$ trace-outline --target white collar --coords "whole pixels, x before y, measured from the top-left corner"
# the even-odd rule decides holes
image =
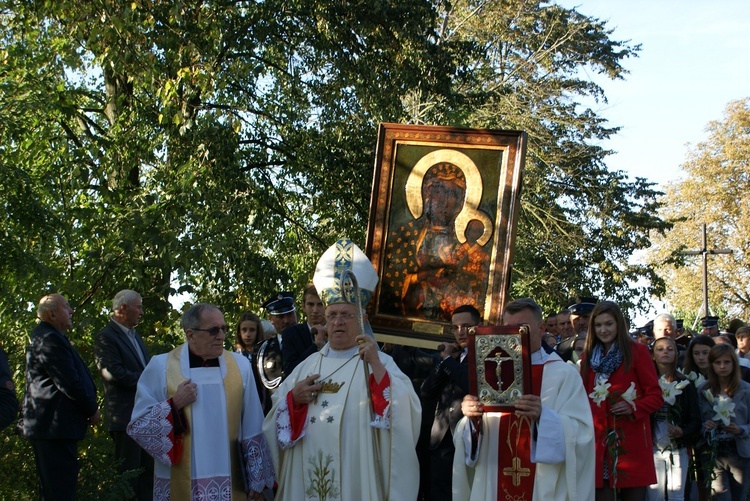
[[[550,354],[546,352],[543,348],[541,348],[535,352],[531,356],[531,361],[532,365],[538,365],[546,363],[550,356]]]
[[[358,344],[351,348],[343,350],[336,350],[327,345],[325,346],[328,348],[323,355],[333,358],[350,358],[354,356],[357,352],[359,348]]]
[[[121,324],[113,319],[112,320],[125,334],[129,335],[131,330],[131,329]]]

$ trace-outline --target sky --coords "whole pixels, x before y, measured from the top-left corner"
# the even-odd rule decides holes
[[[725,107],[730,101],[750,97],[750,1],[746,0],[558,0],[559,4],[606,22],[613,39],[643,45],[638,57],[625,60],[624,67],[629,71],[624,80],[612,81],[602,76],[593,75],[595,81],[603,87],[609,103],[591,106],[595,111],[621,130],[602,146],[617,151],[606,160],[610,169],[626,171],[631,177],[643,177],[662,186],[681,177],[680,165],[686,160],[690,144],[694,145],[706,139],[705,127],[710,121],[722,119]]]
[[[630,72],[621,80],[612,81],[603,76],[589,74],[604,90],[608,102],[603,104],[588,103],[596,113],[607,119],[610,126],[618,126],[622,129],[602,146],[616,152],[605,160],[610,170],[624,170],[631,178],[643,177],[662,188],[668,183],[685,177],[680,167],[686,160],[691,147],[707,139],[706,127],[709,122],[722,119],[725,107],[731,101],[750,97],[750,0],[557,0],[558,4],[606,22],[606,28],[613,30],[610,39],[642,45],[638,57],[625,60],[623,66]],[[632,322],[636,326],[642,325],[659,313],[669,311],[669,305],[654,298],[650,312],[637,312]],[[700,229],[696,226],[696,244],[700,245]]]

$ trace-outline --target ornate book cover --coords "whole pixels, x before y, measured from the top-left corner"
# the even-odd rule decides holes
[[[527,325],[517,325],[515,326],[478,326],[469,330],[468,341],[469,373],[469,383],[470,393],[478,397],[486,412],[513,412],[515,400],[523,394],[531,393],[531,361],[529,345],[529,330]]]

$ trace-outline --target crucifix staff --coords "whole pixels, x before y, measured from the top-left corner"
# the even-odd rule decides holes
[[[704,316],[710,316],[708,298],[708,282],[707,278],[708,272],[708,263],[707,259],[708,255],[728,254],[732,254],[732,249],[707,249],[707,230],[705,222],[702,226],[702,247],[700,250],[686,251],[681,252],[682,255],[702,255],[703,262],[702,263],[703,298],[703,305],[702,305]]]
[[[361,301],[360,290],[357,279],[352,270],[347,268],[342,271],[339,282],[341,287],[342,294],[348,302],[353,303],[356,308],[359,330],[360,334],[366,334],[364,325],[363,310]],[[371,420],[375,419],[375,411],[373,407],[371,389],[370,391],[369,380],[370,371],[367,363],[363,359],[363,366],[365,378],[365,385],[367,389],[367,396],[369,401]],[[379,441],[377,432],[370,431],[373,433],[373,442],[376,458],[380,458],[380,452]],[[376,477],[382,486],[383,476],[379,460],[375,460]]]

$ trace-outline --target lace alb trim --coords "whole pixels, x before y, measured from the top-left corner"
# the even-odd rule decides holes
[[[383,390],[383,399],[388,402],[381,416],[376,414],[373,420],[370,424],[373,427],[381,429],[390,429],[390,418],[391,400],[391,396],[390,385]]]
[[[171,413],[171,407],[168,401],[164,401],[154,405],[148,413],[129,424],[127,428],[127,433],[148,453],[156,460],[167,465],[172,465],[168,452],[172,449],[173,444],[169,437],[173,427],[168,418]]]
[[[263,434],[259,434],[251,438],[243,440],[241,444],[243,455],[245,459],[245,477],[249,485],[245,486],[248,491],[262,492],[266,488],[272,488],[275,481],[275,476],[269,447]]]
[[[286,398],[282,398],[276,411],[276,423],[277,437],[279,444],[282,449],[287,449],[295,445],[305,434],[307,427],[307,422],[306,422],[300,435],[296,440],[292,440],[292,431],[291,420]]]

